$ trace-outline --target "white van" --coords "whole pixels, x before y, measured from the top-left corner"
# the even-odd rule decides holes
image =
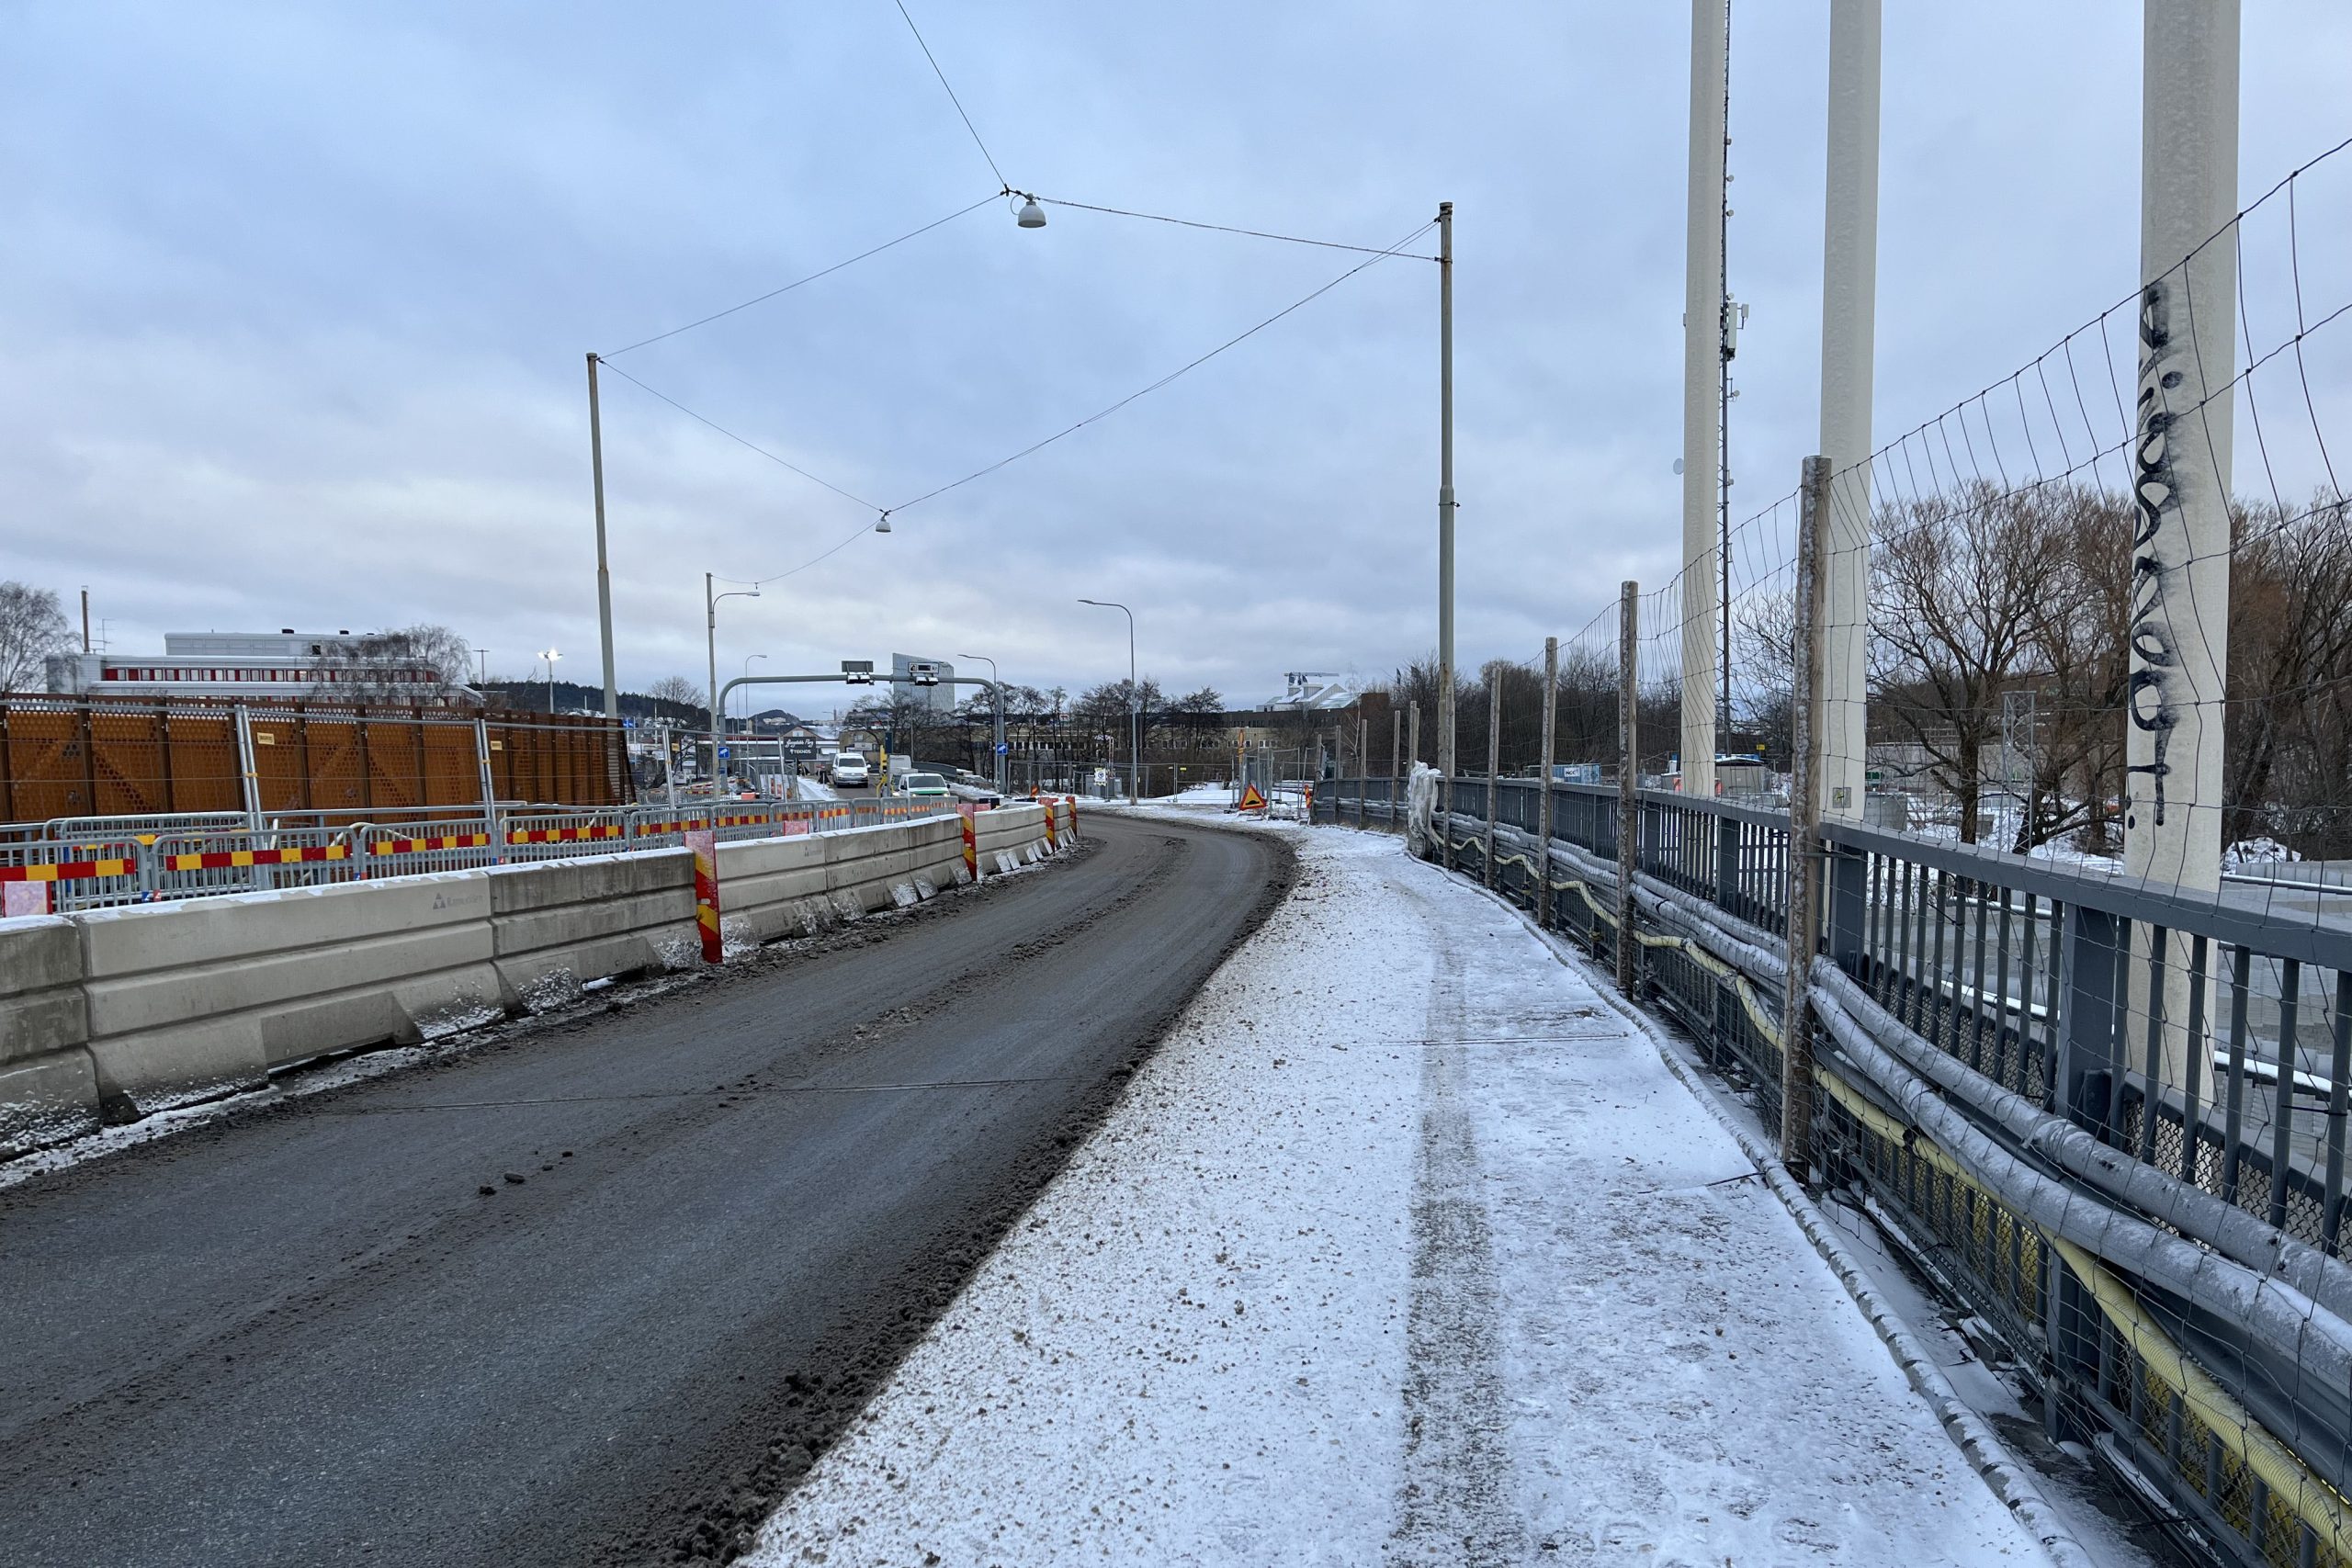
[[[831,783],[837,787],[864,787],[869,784],[869,766],[865,758],[856,751],[843,750],[836,753],[831,763]]]

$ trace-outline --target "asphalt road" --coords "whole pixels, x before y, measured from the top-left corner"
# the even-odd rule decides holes
[[[1102,816],[1084,820],[1091,846],[1073,862],[965,893],[613,1010],[514,1031],[456,1060],[292,1100],[0,1191],[0,1564],[583,1565],[724,1559],[857,1408],[1114,1097],[1127,1070],[1289,885],[1288,853],[1269,839]]]

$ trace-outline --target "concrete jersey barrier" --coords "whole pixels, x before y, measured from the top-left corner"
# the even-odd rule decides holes
[[[410,1044],[574,999],[590,981],[691,966],[700,960],[691,852],[672,848],[0,921],[0,1158],[76,1136],[96,1126],[262,1086],[272,1072],[325,1055],[389,1044]],[[731,949],[815,931],[888,908],[911,905],[965,879],[960,818],[949,816],[825,833],[718,844],[721,931]],[[978,814],[975,829],[983,876],[1042,857],[1049,807],[1021,805]]]

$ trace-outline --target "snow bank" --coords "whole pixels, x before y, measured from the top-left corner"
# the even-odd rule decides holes
[[[1567,1561],[1695,1565],[1831,1562],[1945,1564],[2039,1562],[2038,1547],[1968,1469],[1835,1279],[1722,1126],[1669,1075],[1656,1051],[1505,908],[1406,856],[1393,837],[1324,830],[1298,834],[1306,866],[1296,894],[1216,977],[1100,1131],[762,1534],[753,1563],[1329,1563]]]

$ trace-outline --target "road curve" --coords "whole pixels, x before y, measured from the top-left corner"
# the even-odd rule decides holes
[[[1267,837],[1090,816],[1091,845],[1074,862],[980,888],[612,1010],[526,1030],[449,1062],[294,1100],[0,1191],[0,1563],[35,1565],[563,1565],[723,1560],[928,1325],[1209,973],[1287,889],[1289,852]]]

